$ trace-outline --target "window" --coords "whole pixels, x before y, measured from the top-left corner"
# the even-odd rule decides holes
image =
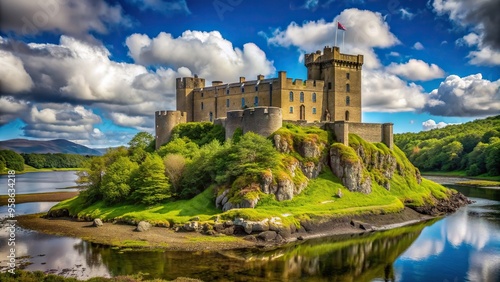
[[[255,91],[258,92],[258,85],[255,86]]]
[[[245,98],[242,98],[241,101],[241,107],[244,108],[245,106]]]
[[[300,92],[300,103],[304,103],[304,93],[302,92]]]
[[[290,107],[289,109],[289,113],[293,113],[293,107]]]
[[[205,109],[204,108],[204,104],[205,103],[201,102],[201,110]]]
[[[241,86],[241,92],[244,93],[245,91],[245,90],[244,86]]]
[[[346,111],[345,114],[345,121],[349,121],[349,111]]]
[[[350,96],[347,96],[346,99],[346,106],[350,106]]]
[[[346,84],[346,92],[350,92],[350,84]]]
[[[254,105],[255,107],[258,106],[258,98],[256,95],[254,98]]]
[[[290,91],[289,96],[289,101],[292,102],[294,101],[294,95],[292,91]]]
[[[316,93],[313,93],[312,96],[312,102],[316,103]]]
[[[213,120],[213,113],[211,112],[210,111],[209,116],[210,122],[214,121]]]
[[[226,95],[229,95],[230,89],[228,87],[226,90]]]
[[[328,89],[332,89],[332,83],[330,82],[328,82]]]
[[[346,79],[350,79],[350,73],[346,73]]]
[[[230,100],[228,99],[226,99],[226,107],[229,108],[230,104]]]
[[[203,98],[204,97],[204,93],[202,91],[201,93],[201,97]]]
[[[314,114],[318,113],[316,111],[316,109],[314,106],[312,109],[312,113]]]

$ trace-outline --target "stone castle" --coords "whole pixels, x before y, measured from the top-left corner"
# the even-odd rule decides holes
[[[266,79],[263,75],[259,75],[256,80],[246,81],[245,77],[240,77],[239,82],[227,83],[220,81],[212,81],[211,86],[205,86],[205,79],[197,77],[176,78],[176,103],[177,111],[157,111],[155,116],[156,142],[157,148],[169,141],[172,129],[179,123],[207,121],[223,125],[226,131],[226,139],[231,138],[238,127],[245,133],[251,131],[267,137],[281,127],[284,120],[308,126],[312,125],[321,126],[334,132],[338,142],[348,145],[348,133],[355,133],[369,142],[384,142],[389,148],[393,148],[393,123],[382,124],[362,123],[361,90],[363,55],[350,55],[340,53],[339,47],[325,47],[323,51],[305,55],[305,65],[307,69],[307,80],[287,78],[286,71],[280,71],[277,78]]]

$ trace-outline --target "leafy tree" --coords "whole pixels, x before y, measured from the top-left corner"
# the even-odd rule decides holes
[[[4,171],[6,167],[5,160],[3,157],[3,156],[0,155],[0,172],[3,172]]]
[[[486,157],[485,160],[485,164],[486,168],[490,175],[494,176],[499,175],[500,175],[500,141],[498,141],[486,147],[485,152]]]
[[[199,146],[188,138],[184,137],[185,138],[177,138],[171,141],[165,145],[159,148],[158,153],[159,156],[164,157],[168,154],[179,154],[187,158],[191,159],[195,155],[196,155],[199,149]]]
[[[133,162],[127,157],[120,157],[113,163],[107,168],[106,172],[102,178],[102,187],[101,189],[104,201],[108,204],[112,204],[117,203],[121,201],[125,201],[129,195],[131,191],[130,182],[132,174],[137,170],[139,166],[137,163]]]
[[[176,192],[180,191],[180,184],[181,178],[186,166],[186,160],[183,155],[177,154],[167,154],[164,159],[165,173],[172,185],[172,191]]]
[[[213,140],[217,140],[222,144],[225,140],[225,132],[224,128],[220,125],[216,125],[210,122],[191,122],[177,125],[172,131],[173,139],[180,138],[187,138],[199,146],[201,146],[209,143]]]
[[[0,150],[0,156],[2,156],[5,161],[5,164],[7,168],[18,171],[23,171],[24,169],[24,161],[23,157],[19,154],[11,150]]]
[[[142,148],[143,150],[147,150],[147,149],[155,140],[154,136],[151,134],[147,132],[139,132],[130,140],[128,144],[130,149]]]
[[[142,163],[136,171],[136,172],[132,177],[132,186],[134,190],[131,195],[131,199],[146,205],[152,205],[163,201],[170,197],[171,193],[167,177],[165,175],[165,167],[161,158],[155,154],[149,154]]]

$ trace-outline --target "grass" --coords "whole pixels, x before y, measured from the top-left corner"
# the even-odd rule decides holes
[[[125,240],[121,241],[114,241],[112,242],[112,246],[123,248],[140,248],[149,247],[149,243],[148,241],[130,240]]]
[[[240,240],[241,239],[233,236],[216,236],[218,237],[212,236],[200,236],[198,237],[189,237],[189,241],[192,242],[235,242]]]
[[[76,196],[80,192],[48,192],[46,193],[22,194],[16,194],[15,198],[16,202],[14,203],[18,204],[30,202],[59,202]],[[7,205],[9,197],[8,195],[0,195],[0,205]]]
[[[485,174],[480,175],[476,176],[468,176],[465,171],[451,171],[447,172],[437,171],[427,171],[421,173],[425,176],[436,176],[455,177],[459,177],[475,179],[484,180],[496,181],[500,181],[500,176],[492,176]]]
[[[498,181],[479,180],[472,180],[468,181],[465,181],[457,182],[456,185],[469,186],[489,187],[500,187],[500,182]]]

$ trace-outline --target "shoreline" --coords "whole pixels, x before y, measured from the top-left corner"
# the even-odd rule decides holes
[[[15,195],[16,204],[19,204],[33,202],[58,202],[75,197],[79,194],[79,191],[63,191],[59,192],[48,192],[42,193],[20,194]],[[8,195],[0,195],[0,206],[7,205],[9,197]],[[63,188],[61,190],[73,188],[68,186],[67,188]]]
[[[278,241],[274,240],[270,241],[258,240],[260,234],[254,233],[249,235],[239,230],[233,235],[205,235],[199,232],[176,232],[170,228],[160,227],[153,227],[149,230],[144,232],[133,231],[136,226],[116,223],[105,223],[100,227],[92,227],[92,222],[86,221],[79,221],[69,217],[59,218],[43,218],[44,213],[40,214],[22,215],[17,217],[18,225],[25,229],[33,230],[40,233],[79,238],[91,242],[114,247],[126,248],[159,249],[166,251],[215,251],[254,248],[274,248],[299,241],[340,235],[357,234],[389,230],[427,221],[438,217],[421,214],[409,208],[405,208],[402,212],[391,214],[370,214],[332,218],[318,222],[304,222],[299,230]]]

